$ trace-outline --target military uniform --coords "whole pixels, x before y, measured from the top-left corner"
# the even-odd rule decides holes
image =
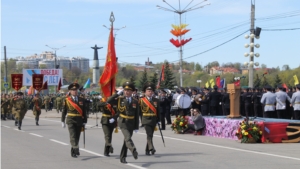
[[[73,95],[66,97],[63,101],[63,108],[61,120],[64,128],[65,120],[68,127],[70,139],[70,143],[72,147],[71,150],[71,156],[75,158],[79,155],[80,155],[79,150],[79,142],[81,131],[84,126],[84,123],[87,123],[87,118],[85,110],[84,100],[76,95],[72,96]],[[75,83],[73,83],[68,86],[69,91],[70,90],[74,90],[71,93],[78,90],[79,86],[79,84]],[[67,117],[66,119],[66,115],[68,115]]]
[[[127,98],[123,96],[119,96],[119,94],[114,94],[111,98],[111,100],[112,100],[116,99],[117,103],[117,113],[119,117],[118,120],[118,125],[120,128],[124,136],[124,140],[122,148],[120,155],[120,162],[125,164],[127,163],[126,159],[127,155],[127,149],[129,149],[132,153],[135,159],[139,158],[138,157],[138,154],[135,146],[131,138],[134,130],[137,131],[139,128],[139,110],[138,112],[139,107],[138,100],[137,100],[130,96]],[[123,85],[123,89],[125,90],[129,90],[133,91],[135,88],[133,84],[129,82],[125,82]],[[107,102],[113,105],[112,101]]]
[[[38,123],[39,121],[39,117],[41,113],[42,101],[42,99],[38,97],[34,97],[32,100],[33,106],[33,114],[35,117],[36,124],[38,127],[39,123]],[[39,94],[36,94],[36,96],[39,96]]]
[[[275,112],[275,105],[276,101],[281,103],[283,105],[281,101],[277,99],[276,94],[271,92],[271,86],[268,85],[264,88],[268,91],[265,93],[264,93],[261,99],[261,103],[264,104],[264,110],[263,117],[268,118],[272,118],[276,117]]]
[[[262,95],[262,94],[259,89],[255,89],[255,91],[252,96],[251,101],[253,102],[254,108],[254,116],[257,117],[262,117],[262,106],[260,102]]]
[[[10,102],[10,106],[13,116],[14,114],[15,120],[15,125],[18,125],[18,129],[21,130],[22,122],[23,119],[26,113],[28,108],[27,107],[25,100],[21,98],[12,98]],[[24,96],[22,92],[17,92],[18,97]]]
[[[9,106],[9,100],[10,99],[6,98],[6,93],[1,99],[1,118],[4,120],[6,120],[8,112]]]
[[[292,106],[293,104],[294,110],[294,119],[296,120],[300,120],[300,85],[297,85],[297,92],[293,93],[291,101]]]
[[[63,98],[58,95],[55,100],[55,102],[57,113],[59,113],[59,111],[62,111],[62,106]]]
[[[283,88],[280,84],[278,87],[279,91],[275,93],[277,98],[278,99],[284,104],[282,104],[279,102],[276,103],[277,117],[278,118],[285,118],[285,120],[288,116],[286,110],[286,100],[288,100],[290,104],[291,100],[287,93],[282,91]]]
[[[49,96],[45,96],[43,102],[44,103],[46,112],[51,108],[49,107],[50,105],[49,106],[51,99],[50,101],[50,97]]]
[[[142,115],[142,124],[143,124],[146,131],[147,137],[146,150],[145,148],[146,155],[150,155],[150,151],[154,155],[156,151],[153,144],[153,136],[155,128],[157,123],[160,122],[160,100],[154,97],[150,97],[145,95],[146,96],[142,98],[141,97],[139,101],[140,107],[140,112]],[[154,91],[155,90],[155,86],[154,85],[150,83],[146,83],[146,84],[143,89],[144,92],[146,92],[146,90],[150,90]]]

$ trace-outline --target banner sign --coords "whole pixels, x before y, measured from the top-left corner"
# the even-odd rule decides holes
[[[32,77],[32,85],[35,90],[40,91],[43,89],[43,83],[44,75],[42,74],[33,74]]]
[[[23,81],[23,74],[11,74],[11,87],[17,91],[21,89],[23,85],[22,83]]]
[[[61,69],[23,69],[23,85],[26,86],[31,86],[33,84],[32,81],[32,75],[35,74],[43,74],[44,76],[44,80],[43,82],[47,81],[49,87],[50,86],[57,86],[60,78],[63,79],[63,70]]]

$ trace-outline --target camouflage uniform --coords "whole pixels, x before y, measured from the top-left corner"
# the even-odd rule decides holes
[[[42,100],[43,99],[39,98],[39,95],[35,95],[37,96],[32,99],[33,105],[33,113],[35,117],[37,127],[39,124],[38,124],[40,113],[41,115]]]
[[[51,101],[49,96],[45,96],[43,102],[44,103],[46,112],[48,111],[50,107],[49,106],[50,101]]]
[[[18,129],[21,130],[22,121],[27,111],[27,106],[25,100],[21,98],[12,98],[10,102],[10,107],[12,111],[12,113],[15,117],[15,125],[18,125]],[[22,96],[24,94],[21,92],[17,92],[18,97]]]

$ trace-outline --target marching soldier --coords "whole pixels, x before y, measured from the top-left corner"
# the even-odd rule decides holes
[[[37,127],[39,124],[39,117],[41,113],[42,101],[41,97],[40,99],[40,95],[38,92],[32,100],[33,104],[33,113],[35,117]]]
[[[11,100],[10,105],[12,113],[15,117],[15,125],[18,125],[18,129],[21,130],[22,122],[23,119],[27,111],[27,107],[26,103],[23,98],[22,100],[23,93],[21,92],[17,92],[16,97],[12,99]]]
[[[7,98],[7,94],[3,94],[5,95],[2,95],[1,100],[1,112],[2,110],[1,115],[2,120],[6,120],[6,118],[8,114],[9,103],[9,99]]]
[[[105,139],[104,156],[110,156],[109,153],[113,153],[112,140],[112,135],[113,131],[117,124],[117,121],[118,115],[115,110],[116,110],[117,105],[117,101],[112,97],[110,97],[106,103],[105,98],[102,98],[99,103],[98,106],[102,113],[101,121],[102,127],[104,133]]]
[[[294,119],[296,120],[300,120],[300,85],[299,83],[296,87],[296,91],[297,92],[293,93],[291,101],[291,106],[295,107],[294,108]]]
[[[145,152],[146,155],[150,155],[150,151],[152,155],[154,155],[156,151],[153,144],[153,136],[156,125],[157,124],[159,124],[160,120],[160,108],[159,99],[152,97],[155,89],[154,85],[150,83],[146,83],[143,89],[145,93],[145,97],[139,99],[140,107],[140,113],[142,113],[142,124],[143,124],[146,131],[147,136],[147,140]]]
[[[50,105],[49,106],[50,101],[51,101],[49,96],[47,94],[44,98],[43,103],[44,103],[46,112],[51,108],[49,107]]]
[[[87,122],[87,118],[85,110],[84,100],[82,98],[78,97],[78,92],[79,84],[77,83],[73,83],[68,86],[68,90],[70,91],[70,96],[66,97],[63,101],[63,108],[61,120],[62,122],[62,127],[65,128],[65,122],[68,126],[69,133],[71,146],[71,155],[74,159],[75,158],[80,155],[79,150],[79,143],[81,131],[84,126]],[[68,115],[67,117],[66,119],[66,115]]]
[[[56,104],[55,102],[57,112],[58,114],[61,110],[62,112],[62,103],[63,101],[62,97],[58,94],[55,100]]]
[[[123,90],[120,90],[118,93],[111,96],[108,101],[109,104],[113,105],[114,99],[116,99],[117,103],[117,113],[119,117],[118,120],[118,125],[120,128],[124,136],[124,140],[122,148],[120,155],[120,162],[124,164],[126,164],[127,150],[128,148],[132,153],[133,157],[136,159],[138,158],[138,154],[135,146],[131,138],[134,130],[135,133],[137,133],[139,128],[139,107],[138,100],[132,97],[132,93],[135,88],[134,84],[130,82],[125,82],[123,85]],[[123,92],[124,96],[120,96]]]

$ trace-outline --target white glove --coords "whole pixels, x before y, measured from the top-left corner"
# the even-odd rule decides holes
[[[117,93],[118,95],[122,95],[123,93],[123,88],[121,91],[120,89]]]
[[[110,118],[112,119],[109,119],[109,123],[114,123],[115,119],[114,118]]]
[[[199,101],[202,101],[201,97],[200,99],[199,97]]]
[[[93,102],[93,100],[90,100],[90,102]]]
[[[158,125],[160,125],[160,122],[157,122]]]
[[[134,130],[135,133],[138,133],[138,130]]]
[[[286,107],[287,106],[282,106],[282,109],[285,109]]]
[[[62,122],[62,128],[65,128],[65,124],[66,123]]]
[[[222,105],[221,101],[219,104],[220,105]]]

